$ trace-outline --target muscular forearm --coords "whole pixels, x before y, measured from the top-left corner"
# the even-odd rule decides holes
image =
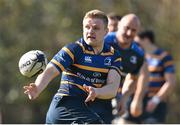
[[[35,82],[35,84],[37,87],[38,93],[40,94],[46,87],[52,79],[53,79],[59,74],[57,70],[56,72],[56,69],[51,65],[53,64],[49,64],[46,68],[44,72],[38,76]]]
[[[136,80],[137,80],[135,76],[133,76],[130,74],[127,75],[122,88],[122,98],[126,100],[127,100],[127,99],[130,95],[134,93],[136,86],[136,82],[137,84]]]
[[[137,86],[135,91],[134,98],[135,100],[139,100],[138,101],[143,99],[146,89],[147,91],[148,83],[149,73],[147,68],[147,64],[145,62],[140,71],[140,72],[137,82]]]
[[[116,70],[110,70],[108,76],[107,81],[107,85],[103,86],[105,87],[99,88],[95,88],[96,97],[102,99],[109,99],[115,97],[117,93],[119,86],[121,77]]]
[[[96,96],[97,98],[104,99],[110,99],[116,96],[118,88],[118,86],[114,86],[113,84],[109,85],[108,85],[104,87],[100,88],[95,88]]]

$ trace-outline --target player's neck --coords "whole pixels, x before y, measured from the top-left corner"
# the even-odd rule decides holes
[[[119,47],[123,49],[127,49],[130,48],[131,44],[132,43],[126,43],[118,42]]]
[[[101,44],[101,45],[94,47],[93,48],[94,54],[98,54],[102,52],[104,44]]]

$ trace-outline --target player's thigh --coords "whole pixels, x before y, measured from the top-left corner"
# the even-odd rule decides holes
[[[96,121],[98,122],[96,123],[102,123],[97,121],[100,121],[100,119],[95,113],[88,109],[89,108],[85,105],[84,101],[75,97],[56,97],[56,95],[53,99],[48,112],[47,114],[46,123],[64,124],[79,123],[81,124],[86,123],[94,123],[92,122]]]

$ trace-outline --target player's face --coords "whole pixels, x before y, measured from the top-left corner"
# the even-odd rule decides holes
[[[108,30],[102,19],[94,18],[86,18],[85,20],[84,18],[83,25],[83,35],[84,39],[87,44],[92,46],[93,47],[97,47],[102,46],[103,42],[104,36],[107,34]]]
[[[139,22],[136,20],[134,20],[126,18],[127,19],[123,19],[119,22],[118,29],[118,34],[117,34],[119,38],[119,41],[120,43],[130,45],[137,33],[139,28]]]
[[[113,32],[117,31],[118,21],[119,20],[108,19],[108,26],[109,32]]]

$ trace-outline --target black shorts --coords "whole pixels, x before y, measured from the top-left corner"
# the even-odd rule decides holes
[[[55,95],[50,105],[49,109],[47,113],[46,120],[46,124],[71,124],[75,123],[84,124],[99,124],[103,123],[102,119],[94,112],[88,108],[86,104],[82,98],[75,96],[63,96]]]
[[[154,112],[150,113],[146,111],[145,112],[145,108],[147,104],[148,100],[152,99],[146,96],[144,97],[143,102],[143,111],[142,115],[141,115],[138,117],[133,117],[130,113],[130,105],[132,101],[133,97],[132,95],[127,103],[127,110],[125,114],[123,115],[123,119],[139,124],[146,122],[144,121],[151,120],[149,119],[156,121],[154,122],[158,122],[156,124],[160,123],[164,123],[165,122],[165,118],[167,113],[167,104],[164,102],[160,102],[156,108]]]

